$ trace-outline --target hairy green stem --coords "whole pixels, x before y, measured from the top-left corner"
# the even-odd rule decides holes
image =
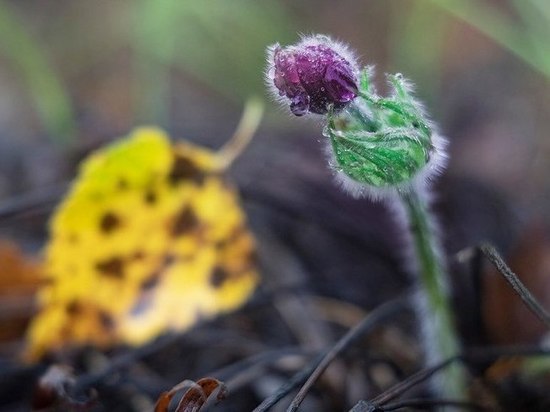
[[[412,238],[420,288],[419,316],[426,346],[428,362],[436,362],[456,356],[459,352],[459,344],[452,314],[453,313],[446,286],[446,279],[447,275],[440,251],[437,236],[433,233],[434,226],[428,208],[427,201],[421,192],[413,190],[403,190],[398,193],[406,212],[407,220]],[[445,370],[440,388],[443,395],[460,399],[464,397],[465,385],[464,371],[460,365],[456,364]]]

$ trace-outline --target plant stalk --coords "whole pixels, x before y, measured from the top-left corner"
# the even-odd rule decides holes
[[[447,275],[438,239],[434,232],[435,225],[428,210],[428,202],[422,191],[413,189],[399,191],[399,197],[405,209],[408,224],[414,248],[414,255],[419,287],[417,309],[426,351],[426,361],[431,364],[456,356],[460,351],[460,346],[452,314],[452,310],[447,288]],[[435,388],[442,396],[460,399],[465,398],[465,377],[463,367],[458,364],[453,364],[443,372],[441,383],[435,384]]]

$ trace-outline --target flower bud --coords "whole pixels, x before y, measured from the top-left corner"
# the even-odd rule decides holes
[[[445,165],[445,139],[437,133],[436,129],[425,113],[421,104],[417,101],[412,93],[410,83],[400,74],[388,75],[390,94],[388,98],[380,97],[369,92],[368,85],[372,84],[371,70],[365,69],[362,74],[361,83],[361,97],[354,102],[355,110],[342,113],[330,119],[324,131],[331,144],[329,154],[338,179],[353,195],[380,198],[415,185],[419,182],[425,182],[430,180],[441,172]]]
[[[324,36],[319,35],[302,39],[297,45],[282,47],[277,43],[269,48],[267,80],[269,84],[274,86],[274,92],[290,105],[291,112],[297,116],[303,116],[309,112],[323,115],[327,113],[331,105],[334,111],[341,110],[355,98],[358,92],[357,81],[358,70],[356,66],[355,60],[346,48]]]

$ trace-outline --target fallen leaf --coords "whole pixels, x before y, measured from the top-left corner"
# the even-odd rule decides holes
[[[219,157],[207,150],[183,142],[173,145],[162,131],[152,128],[140,128],[128,137],[92,154],[81,166],[80,172],[69,193],[55,212],[50,225],[50,239],[45,250],[45,285],[39,292],[40,311],[29,329],[26,357],[31,360],[39,359],[46,353],[84,344],[107,347],[117,344],[140,345],[167,331],[184,331],[200,320],[237,308],[246,301],[258,282],[254,259],[254,242],[235,191],[225,178]]]
[[[34,295],[39,286],[41,278],[40,265],[29,257],[25,256],[15,244],[7,240],[2,240],[0,243],[0,321],[2,325],[0,329],[0,342],[6,343],[18,340],[22,338],[34,311]]]
[[[170,404],[175,395],[184,388],[189,387],[182,396],[175,409],[175,412],[199,412],[206,402],[208,401],[212,394],[217,393],[216,398],[216,403],[226,398],[227,392],[225,385],[220,381],[214,378],[206,377],[198,380],[197,382],[186,380],[177,385],[169,391],[162,393],[155,406],[155,412],[168,412]]]

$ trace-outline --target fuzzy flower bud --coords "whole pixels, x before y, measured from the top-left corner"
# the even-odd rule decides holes
[[[356,97],[358,92],[357,77],[358,72],[354,58],[346,48],[325,36],[316,36],[303,38],[300,42],[293,46],[281,47],[278,43],[269,48],[267,81],[275,93],[286,103],[290,103],[290,109],[295,116],[302,116],[309,112],[323,115],[327,113],[330,105],[337,111],[342,109]]]

